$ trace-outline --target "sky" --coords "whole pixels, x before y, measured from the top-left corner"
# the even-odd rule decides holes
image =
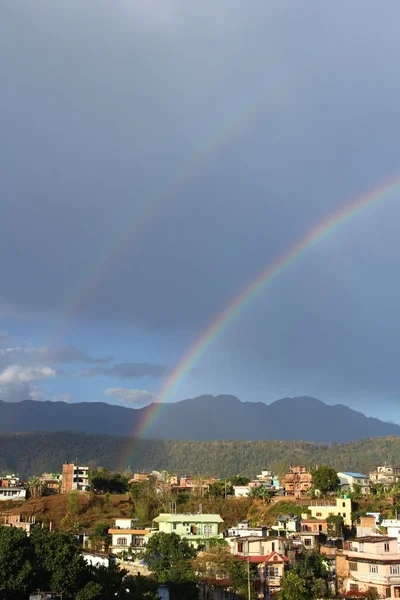
[[[246,401],[271,402],[281,397],[309,395],[328,403],[342,403],[369,415],[400,423],[400,379],[398,360],[400,280],[398,275],[400,204],[400,186],[314,245],[264,287],[207,346],[172,390],[164,382],[213,320],[252,281],[327,216],[400,175],[400,81],[398,74],[400,4],[395,0],[378,3],[367,0],[320,2],[205,0],[196,3],[185,0],[59,0],[22,1],[2,3],[0,23],[0,189],[1,207],[0,230],[1,274],[0,301],[0,398],[10,403],[26,399],[72,402],[100,401],[138,408],[153,401],[171,402],[203,394],[231,393]]]

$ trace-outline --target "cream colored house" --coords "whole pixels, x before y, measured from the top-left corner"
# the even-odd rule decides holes
[[[135,525],[135,521],[131,519],[116,519],[114,527],[109,529],[108,532],[112,539],[110,547],[110,551],[115,554],[127,551],[133,554],[144,548],[152,532],[150,529],[139,528]]]
[[[355,472],[338,472],[338,477],[340,481],[340,487],[343,492],[348,492],[355,491],[358,485],[362,494],[367,494],[370,492],[369,477],[365,475]]]
[[[308,507],[311,513],[311,517],[325,521],[326,521],[329,516],[342,516],[345,525],[351,527],[352,523],[352,506],[351,499],[345,497],[341,498],[335,498],[325,504],[320,501]]]
[[[288,544],[283,538],[275,537],[269,537],[249,536],[247,537],[239,537],[229,541],[233,554],[240,557],[241,556],[249,557],[256,556],[267,556],[274,552],[281,554],[285,553],[285,543]]]
[[[356,538],[345,543],[343,554],[348,563],[347,576],[342,575],[342,591],[366,591],[374,588],[382,598],[400,598],[400,556],[396,538],[383,536],[367,536],[360,538]]]

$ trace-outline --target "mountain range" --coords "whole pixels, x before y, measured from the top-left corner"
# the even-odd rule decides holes
[[[301,440],[319,443],[342,443],[380,436],[400,436],[400,426],[368,417],[343,405],[328,405],[314,398],[306,397],[284,398],[267,405],[263,403],[243,402],[233,395],[204,395],[174,403],[167,403],[161,406],[155,404],[135,409],[99,402],[72,403],[28,400],[15,403],[0,402],[0,433],[66,431],[123,436],[137,435],[150,439],[167,439],[201,441],[228,440],[245,440],[249,441],[264,440]],[[151,427],[143,427],[146,423],[154,421]]]

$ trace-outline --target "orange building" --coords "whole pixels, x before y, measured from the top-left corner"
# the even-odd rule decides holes
[[[306,467],[297,466],[295,467],[291,467],[284,477],[283,486],[286,496],[290,496],[298,498],[306,496],[311,489],[312,485],[312,478],[311,474]]]

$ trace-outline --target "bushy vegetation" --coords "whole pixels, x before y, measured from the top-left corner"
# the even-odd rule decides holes
[[[390,460],[396,464],[400,464],[400,437],[373,438],[345,444],[333,444],[329,445],[298,441],[289,442],[271,441],[250,442],[240,441],[196,442],[165,440],[145,440],[138,442],[131,438],[70,432],[60,432],[52,433],[42,433],[0,434],[0,472],[13,472],[25,478],[47,471],[59,471],[63,462],[71,460],[78,454],[81,463],[94,468],[102,466],[107,469],[121,471],[129,465],[132,470],[153,469],[163,469],[181,474],[227,477],[233,476],[239,473],[244,476],[252,477],[267,467],[279,474],[284,472],[293,462],[313,468],[321,463],[334,467],[337,471],[344,470],[367,473],[380,463]],[[126,457],[121,465],[121,456]]]

